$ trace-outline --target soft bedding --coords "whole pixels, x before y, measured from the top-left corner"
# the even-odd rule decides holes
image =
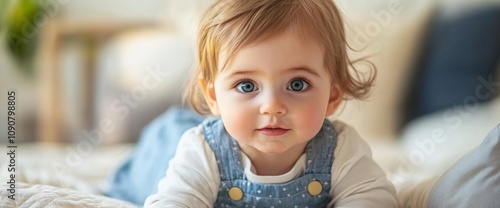
[[[16,187],[15,201],[7,197],[9,193],[7,184],[0,185],[0,204],[2,208],[18,208],[59,207],[84,208],[106,207],[113,208],[132,208],[136,206],[131,203],[95,194],[81,192],[76,190],[45,185],[18,183],[17,182]]]
[[[29,207],[37,208],[42,207],[56,207],[60,208],[85,207],[135,207],[132,203],[119,200],[104,196],[102,189],[106,187],[106,179],[130,154],[130,150],[134,148],[133,144],[103,145],[96,147],[87,155],[76,155],[68,149],[76,149],[75,144],[41,143],[23,143],[18,146],[18,151],[19,160],[16,161],[16,175],[15,201],[8,198],[9,194],[7,181],[9,180],[10,174],[7,170],[7,165],[4,161],[0,159],[0,200],[0,208]],[[71,164],[66,162],[79,157],[78,163]],[[57,172],[57,170],[63,170],[64,172]]]

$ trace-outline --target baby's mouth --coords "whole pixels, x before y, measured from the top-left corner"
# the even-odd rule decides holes
[[[287,129],[278,127],[267,127],[263,128],[257,129],[260,133],[266,136],[280,136],[284,134],[290,130],[291,129]]]

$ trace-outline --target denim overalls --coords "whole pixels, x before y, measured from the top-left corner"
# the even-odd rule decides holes
[[[202,123],[205,138],[214,153],[218,164],[218,168],[221,182],[217,198],[214,207],[292,207],[325,207],[331,199],[329,196],[331,182],[331,168],[334,158],[333,154],[336,144],[336,133],[332,123],[325,119],[322,127],[319,132],[313,139],[309,141],[306,147],[306,162],[305,175],[284,184],[259,184],[248,181],[244,173],[244,168],[241,163],[240,150],[236,140],[227,133],[220,118],[209,118]]]

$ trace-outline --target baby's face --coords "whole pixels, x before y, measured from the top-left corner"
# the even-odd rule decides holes
[[[267,154],[286,153],[292,151],[302,151],[308,141],[319,132],[325,117],[333,112],[342,98],[342,94],[331,83],[329,74],[324,65],[324,51],[316,41],[307,41],[292,33],[287,33],[255,44],[251,44],[241,48],[228,63],[225,69],[219,72],[213,87],[208,87],[205,93],[212,111],[221,116],[227,130],[239,143],[242,150],[247,154]],[[221,59],[225,59],[223,54]]]

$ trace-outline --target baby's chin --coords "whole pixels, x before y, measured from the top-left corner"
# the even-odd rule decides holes
[[[262,142],[255,144],[245,145],[240,143],[240,147],[242,151],[246,154],[264,154],[268,156],[294,156],[301,155],[305,150],[307,142],[292,144],[285,140],[287,138],[283,138],[278,140],[279,139],[270,140]]]

